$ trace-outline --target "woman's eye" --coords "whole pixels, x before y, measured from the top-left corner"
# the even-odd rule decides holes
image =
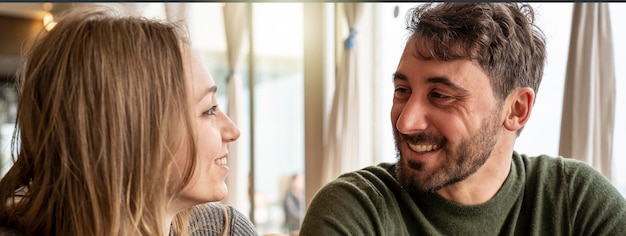
[[[219,106],[215,105],[213,106],[208,110],[203,112],[203,115],[215,115],[216,112],[218,107]]]

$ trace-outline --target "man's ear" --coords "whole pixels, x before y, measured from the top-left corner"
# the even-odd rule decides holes
[[[535,94],[533,90],[529,87],[521,87],[516,89],[510,93],[505,101],[504,108],[506,116],[504,122],[504,126],[507,130],[512,131],[516,131],[521,129],[529,119],[535,98]]]

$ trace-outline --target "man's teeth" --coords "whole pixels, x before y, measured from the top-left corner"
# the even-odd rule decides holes
[[[410,147],[413,151],[418,152],[425,152],[434,151],[438,149],[439,147],[436,145],[423,145],[413,144],[409,144]]]
[[[227,158],[220,158],[215,161],[217,165],[225,165],[229,164],[227,162]]]

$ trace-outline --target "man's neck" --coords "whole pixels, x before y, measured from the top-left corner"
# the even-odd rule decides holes
[[[494,149],[492,154],[482,167],[466,179],[457,183],[445,187],[437,191],[438,194],[445,199],[463,205],[476,205],[484,203],[493,198],[498,192],[506,180],[510,172],[512,157],[512,151],[504,152]]]

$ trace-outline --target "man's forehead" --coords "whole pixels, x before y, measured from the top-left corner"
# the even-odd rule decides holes
[[[445,44],[441,42],[437,42],[436,40],[414,33],[406,43],[403,53],[403,57],[406,54],[417,58],[428,59],[435,59],[445,61],[460,59],[473,59],[477,58],[477,54],[476,49],[472,48],[466,43],[459,41],[448,40]]]

